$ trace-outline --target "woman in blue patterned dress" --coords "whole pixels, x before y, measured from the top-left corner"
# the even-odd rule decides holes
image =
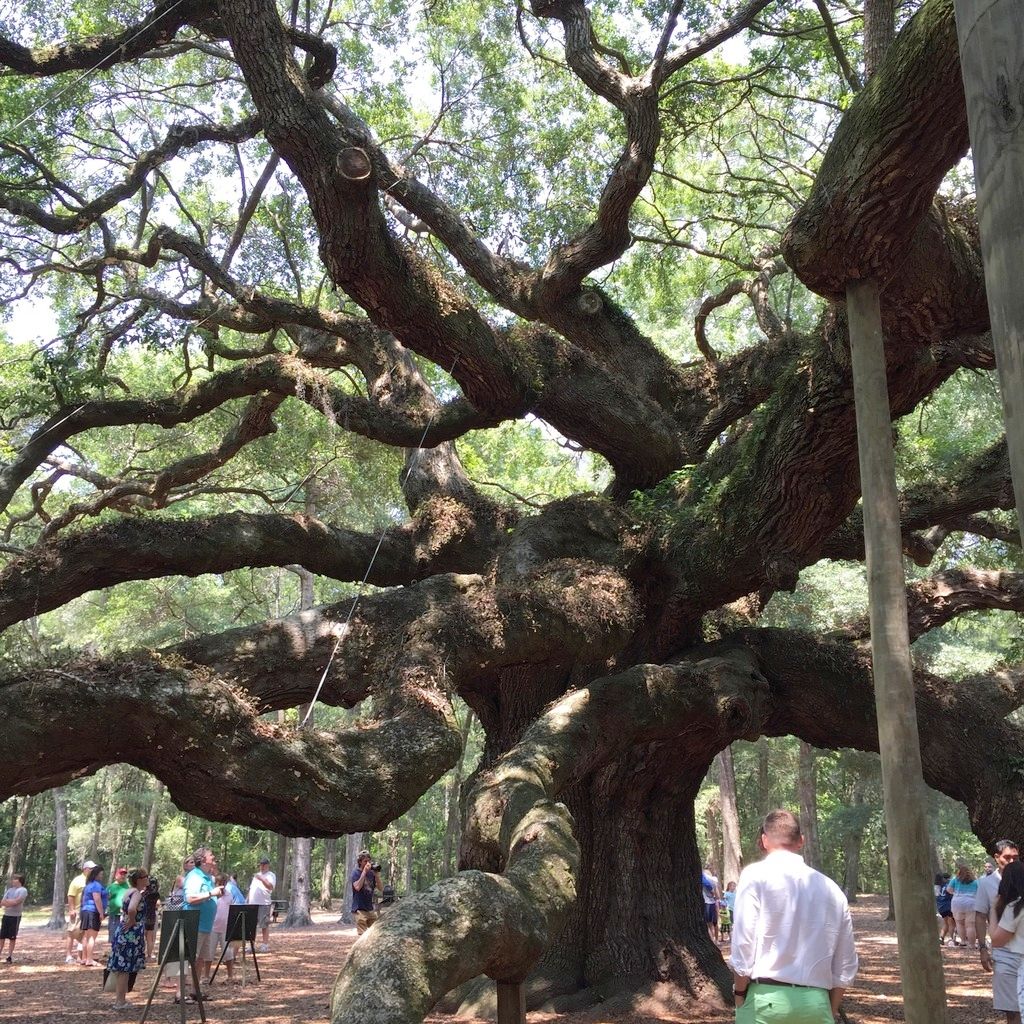
[[[108,971],[114,975],[116,996],[113,1009],[120,1010],[128,1006],[126,998],[130,977],[145,968],[146,958],[145,919],[148,873],[140,868],[132,871],[128,877],[133,890],[124,900],[122,905],[123,915],[112,946],[108,962]]]

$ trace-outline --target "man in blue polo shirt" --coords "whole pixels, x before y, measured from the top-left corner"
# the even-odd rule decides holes
[[[218,898],[223,892],[223,888],[214,884],[217,867],[216,857],[209,848],[201,847],[193,854],[195,866],[186,876],[184,882],[184,910],[196,910],[199,914],[198,939],[195,964],[197,974],[200,980],[207,977],[213,956],[213,941],[212,936]],[[195,999],[200,998],[200,993],[195,992],[191,995]]]

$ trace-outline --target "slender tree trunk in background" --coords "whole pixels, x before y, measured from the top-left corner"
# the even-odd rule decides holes
[[[99,864],[99,849],[101,828],[106,815],[107,798],[110,779],[109,771],[103,771],[102,780],[96,804],[93,822],[93,830],[90,842],[88,857]]]
[[[67,887],[68,827],[66,794],[63,787],[53,789],[55,848],[55,860],[51,916],[46,926],[49,930],[62,930],[65,926],[65,902]]]
[[[863,841],[864,828],[858,817],[856,825],[849,830],[844,839],[844,888],[850,902],[856,901],[859,888],[860,857]],[[863,806],[864,800],[864,781],[858,777],[854,782],[850,799],[851,807],[855,810]]]
[[[394,887],[397,881],[400,838],[396,827],[392,826],[388,831],[387,836],[387,845],[388,849],[386,879]]]
[[[164,784],[156,779],[147,825],[142,865],[148,872],[152,869],[157,831],[164,791]]]
[[[735,771],[731,747],[725,747],[716,758],[717,763],[721,804],[723,855],[723,871],[721,879],[723,892],[728,881],[737,881],[742,867],[742,851],[736,789]]]
[[[457,853],[461,836],[461,796],[466,748],[474,720],[474,712],[468,710],[460,728],[462,747],[457,763],[451,771],[445,793],[446,824],[442,850],[442,877],[448,877],[455,872]]]
[[[118,866],[118,862],[121,857],[121,852],[123,839],[121,826],[119,823],[115,828],[110,857],[110,865],[106,874],[107,879],[113,880],[115,871]]]
[[[931,862],[932,870],[933,875],[941,873],[944,871],[943,863],[934,839],[931,839],[929,845],[929,854]]]
[[[288,913],[284,922],[285,927],[308,927],[312,925],[310,902],[310,875],[312,840],[306,837],[298,837],[293,840],[292,881]]]
[[[307,927],[312,925],[310,898],[310,885],[312,846],[311,837],[294,838],[291,844],[293,861],[290,873],[291,887],[288,912],[284,923],[286,927]],[[300,610],[305,611],[313,609],[315,601],[315,575],[302,566],[295,566],[294,570],[298,575],[300,583]],[[305,490],[305,512],[312,519],[316,514],[316,480],[312,479],[307,482]],[[310,703],[298,707],[298,730],[314,724],[314,704]]]
[[[887,831],[907,1024],[943,1024],[946,1019],[945,989],[939,948],[934,941],[934,900],[930,883],[925,788],[923,779],[911,660],[900,524],[878,286],[874,280],[848,285],[847,298],[863,502],[873,669]]]
[[[1024,536],[1024,314],[1024,291],[1021,287],[1021,268],[1024,263],[1024,37],[1019,0],[956,0],[955,7],[976,183],[977,207],[990,319],[1004,409],[1006,433],[1020,532]]]
[[[708,858],[713,866],[715,874],[721,879],[722,863],[721,833],[719,808],[714,804],[709,804],[705,812],[705,823],[708,840]]]
[[[325,841],[325,849],[324,862],[321,876],[320,895],[320,908],[328,911],[332,909],[332,899],[331,895],[337,848],[337,839],[332,837]]]
[[[886,866],[888,889],[888,903],[887,914],[885,920],[890,921],[896,920],[896,912],[893,888],[891,865],[887,858]]]
[[[355,869],[358,852],[363,848],[366,833],[358,832],[346,836],[345,870],[342,888],[342,900],[343,904],[341,917],[341,921],[346,924],[351,924],[354,920],[351,910],[351,881],[352,873]]]
[[[24,796],[18,802],[18,810],[15,822],[6,866],[5,881],[9,878],[12,872],[24,868],[22,863],[27,833],[28,820],[34,798],[30,796]]]
[[[414,892],[413,875],[414,835],[414,823],[411,810],[405,821],[404,835],[405,845],[404,868],[404,895],[408,896]]]
[[[864,7],[864,50],[865,80],[870,79],[878,68],[895,36],[894,0],[868,0]]]
[[[821,870],[821,858],[817,827],[816,752],[810,744],[800,740],[799,745],[798,778],[798,789],[801,825],[805,841],[803,852],[804,859],[811,867]]]
[[[284,900],[288,900],[291,880],[290,875],[290,860],[291,844],[288,837],[278,835],[276,843],[276,863],[278,884],[272,898]]]
[[[758,770],[758,800],[759,816],[762,820],[772,809],[769,768],[770,770],[770,750],[767,737],[761,737],[757,742]]]

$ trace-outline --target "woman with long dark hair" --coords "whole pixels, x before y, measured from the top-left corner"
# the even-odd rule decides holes
[[[992,933],[991,939],[993,947],[1007,949],[1013,952],[1024,954],[1024,893],[1024,864],[1014,861],[1003,867],[995,908],[999,923]],[[1019,1007],[1024,1009],[1024,959],[1018,971],[1017,994]]]

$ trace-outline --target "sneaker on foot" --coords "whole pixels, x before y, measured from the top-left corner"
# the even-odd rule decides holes
[[[5,958],[5,963],[11,964],[12,962],[12,958],[13,957],[9,956]]]
[[[73,964],[77,963],[76,958],[68,954],[65,958],[65,964]]]
[[[265,943],[258,947],[259,952],[264,953],[269,952],[269,945]]]

